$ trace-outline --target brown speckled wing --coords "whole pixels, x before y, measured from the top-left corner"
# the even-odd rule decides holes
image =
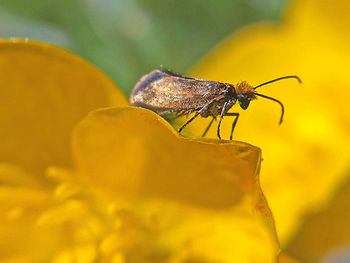
[[[222,97],[226,90],[225,84],[218,82],[206,80],[183,77],[158,70],[155,70],[150,73],[142,77],[140,81],[135,86],[130,97],[130,103],[133,105],[149,109],[158,113],[159,114],[165,114],[173,112],[192,112],[200,109],[212,101]]]

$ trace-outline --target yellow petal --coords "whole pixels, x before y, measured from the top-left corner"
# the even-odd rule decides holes
[[[300,224],[305,211],[321,209],[346,175],[345,170],[348,166],[350,155],[349,146],[350,113],[348,105],[350,94],[350,84],[348,72],[349,50],[344,41],[346,37],[335,30],[329,34],[323,31],[327,20],[315,26],[316,15],[312,15],[319,9],[312,9],[318,1],[300,1],[286,10],[292,10],[286,21],[280,25],[262,24],[249,27],[229,38],[225,41],[196,67],[191,75],[235,84],[243,79],[254,85],[285,75],[298,75],[303,81],[302,87],[296,82],[288,80],[259,88],[259,92],[278,99],[282,101],[286,110],[284,122],[281,126],[277,125],[281,109],[277,104],[262,98],[252,102],[248,110],[244,113],[236,107],[231,111],[241,113],[234,135],[235,139],[247,142],[261,147],[264,160],[261,171],[262,185],[274,215],[277,229],[282,245],[286,244]],[[206,122],[198,121],[187,128],[198,136],[204,131]],[[226,119],[221,133],[227,138],[232,120]],[[330,3],[323,11],[329,13],[335,13]],[[216,137],[214,127],[209,136]]]
[[[282,252],[279,256],[279,260],[278,263],[298,263],[300,262],[295,259],[283,253]]]
[[[90,211],[94,209],[93,204],[77,199],[77,194],[69,199],[65,199],[64,196],[55,196],[53,188],[36,183],[39,180],[31,179],[36,177],[26,173],[21,169],[13,165],[4,164],[0,164],[0,176],[1,180],[0,191],[0,254],[1,262],[61,262],[67,259],[72,259],[68,262],[94,262],[97,256],[96,253],[97,246],[96,233],[98,234],[100,229],[96,230],[96,225],[104,227],[109,226],[104,222],[102,222]],[[60,188],[59,184],[56,188]]]
[[[329,259],[340,257],[342,251],[346,252],[350,242],[350,201],[350,181],[348,177],[348,180],[339,190],[325,209],[321,212],[310,214],[306,219],[294,240],[289,245],[287,249],[288,253],[297,257],[304,262],[323,262],[323,258],[326,262],[337,262]],[[324,258],[328,258],[328,261]]]
[[[98,110],[91,113],[78,125],[73,135],[73,151],[77,169],[78,177],[89,189],[110,200],[115,200],[118,213],[126,223],[122,223],[127,231],[124,235],[110,236],[102,243],[104,254],[123,248],[124,254],[134,262],[142,262],[147,258],[153,258],[152,262],[183,262],[263,262],[275,262],[278,251],[271,214],[260,188],[257,175],[260,159],[260,149],[247,144],[236,142],[218,142],[213,140],[197,141],[182,138],[159,116],[147,110],[129,107]],[[119,204],[124,202],[125,206],[124,211]]]
[[[51,45],[33,41],[17,39],[13,40],[0,40],[0,146],[0,160],[18,164],[24,168],[36,173],[43,174],[42,171],[49,165],[69,165],[71,162],[69,148],[69,138],[72,127],[85,115],[91,110],[100,107],[115,105],[127,105],[127,101],[110,80],[100,71],[82,59],[60,48]]]
[[[149,111],[137,108],[118,108],[105,111],[100,110],[90,114],[78,127],[78,131],[74,134],[73,145],[77,165],[84,176],[93,179],[97,186],[101,185],[105,188],[111,187],[118,195],[122,193],[131,194],[145,191],[155,194],[163,194],[170,197],[174,195],[187,201],[214,207],[225,206],[240,199],[244,193],[252,187],[253,174],[256,172],[260,151],[256,148],[244,143],[226,143],[218,144],[214,141],[202,143],[178,138],[178,134],[159,116]],[[235,191],[230,190],[234,184]],[[208,190],[202,192],[203,187]],[[183,186],[185,181],[187,187]]]
[[[294,1],[288,10],[287,15],[293,22],[294,26],[297,25],[307,30],[312,30],[312,38],[314,35],[316,29],[316,33],[322,32],[322,33],[333,41],[339,42],[343,41],[350,42],[350,37],[348,33],[348,27],[350,23],[350,19],[348,13],[350,9],[350,5],[349,1],[343,0],[331,1],[333,0],[309,0],[307,1]]]
[[[12,165],[4,164],[0,164],[1,183],[0,188],[0,257],[2,262],[44,262],[47,257],[54,251],[57,244],[55,241],[60,237],[56,227],[38,226],[35,221],[42,211],[48,208],[52,202],[52,199],[48,193],[42,190],[40,186],[33,177],[27,174],[19,168]],[[2,180],[7,177],[9,180]],[[23,178],[23,180],[18,179]]]

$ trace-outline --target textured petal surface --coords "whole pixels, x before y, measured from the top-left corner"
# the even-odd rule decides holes
[[[148,262],[152,263],[203,262],[275,262],[279,252],[272,215],[260,187],[258,174],[260,169],[261,155],[260,149],[245,143],[210,140],[197,141],[181,138],[170,125],[157,115],[147,110],[128,107],[125,98],[101,72],[79,58],[59,48],[42,43],[20,40],[4,41],[0,42],[0,120],[1,124],[0,137],[0,213],[0,261],[5,262]],[[73,126],[92,109],[112,105],[124,106],[124,108],[110,108],[93,111],[74,129],[71,149],[69,140]]]
[[[303,81],[302,87],[290,79],[259,88],[259,92],[278,99],[282,101],[286,110],[284,122],[281,126],[277,125],[279,119],[280,109],[277,104],[262,98],[252,102],[248,110],[244,113],[236,107],[231,110],[242,113],[233,138],[257,145],[262,149],[264,162],[262,163],[261,176],[262,186],[271,207],[276,222],[277,232],[283,247],[292,238],[301,222],[304,214],[322,209],[328,202],[346,176],[350,157],[349,145],[350,115],[348,100],[350,96],[350,85],[348,63],[350,59],[349,38],[343,22],[348,20],[348,16],[342,18],[343,8],[349,10],[347,1],[293,1],[287,10],[286,16],[280,25],[262,24],[251,26],[227,39],[193,70],[191,76],[233,83],[245,80],[254,85],[279,77],[297,74]],[[207,121],[198,121],[186,129],[190,136],[198,136],[204,131]],[[227,137],[230,130],[231,121],[227,117],[222,130],[223,136]],[[214,127],[209,136],[216,137]]]
[[[56,239],[60,237],[56,227],[38,226],[36,221],[42,211],[48,208],[52,201],[50,194],[45,189],[37,178],[27,173],[22,169],[13,165],[4,163],[0,163],[0,222],[1,226],[0,231],[0,258],[2,262],[38,262],[49,254],[54,250],[56,243]]]
[[[130,247],[123,251],[123,255],[130,258],[132,262],[144,262],[146,257],[152,262],[257,262],[262,259],[266,262],[274,262],[278,250],[275,238],[272,217],[259,185],[257,174],[259,168],[260,152],[258,148],[240,142],[195,141],[181,138],[166,122],[157,115],[147,110],[135,108],[115,108],[95,111],[88,115],[76,128],[73,138],[73,148],[74,158],[77,164],[77,177],[109,200],[117,200],[124,203],[126,213],[138,218],[138,224],[142,224],[149,230],[142,235],[136,235],[135,240],[130,240]],[[135,225],[133,231],[140,232],[139,226]]]
[[[118,91],[113,83],[101,72],[96,68],[82,59],[60,48],[47,44],[25,40],[15,39],[13,40],[0,40],[0,160],[8,162],[16,163],[33,172],[40,174],[49,165],[69,165],[71,161],[69,150],[69,141],[70,131],[77,122],[91,110],[100,107],[116,105],[128,105],[125,97]]]
[[[0,261],[5,262],[171,262],[274,262],[279,252],[272,216],[260,187],[258,174],[260,166],[261,154],[259,149],[248,144],[235,142],[228,143],[211,140],[195,141],[181,138],[163,119],[150,111],[129,107],[99,110],[92,112],[77,126],[73,135],[73,160],[71,156],[69,140],[72,127],[92,109],[112,105],[126,106],[127,102],[106,77],[92,66],[79,58],[59,48],[46,44],[21,40],[4,41],[0,42],[0,74],[1,94],[0,119],[1,123],[0,142],[3,146],[0,151]]]

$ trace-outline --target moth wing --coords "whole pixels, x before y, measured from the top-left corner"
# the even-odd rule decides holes
[[[221,98],[227,89],[224,83],[206,80],[183,77],[158,70],[155,70],[143,77],[135,86],[130,97],[130,103],[136,106],[147,108],[156,112],[159,114],[164,114],[174,112],[192,112],[202,108],[219,97]]]

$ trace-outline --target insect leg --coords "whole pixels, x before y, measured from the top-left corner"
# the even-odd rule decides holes
[[[202,137],[205,137],[210,128],[212,124],[215,119],[215,117],[213,117],[211,121],[209,123],[202,135]]]
[[[182,130],[191,122],[197,117],[199,116],[200,112],[198,112],[190,119],[179,129],[179,133],[181,133]]]
[[[225,102],[225,104],[223,106],[220,117],[217,128],[217,135],[220,140],[221,140],[220,132],[220,128],[221,122],[225,114],[226,107],[228,103],[229,102]]]
[[[232,140],[234,129],[236,125],[239,115],[239,113],[226,113],[225,116],[234,116],[236,117],[232,124],[232,127],[230,135],[230,140]]]
[[[207,110],[211,103],[208,104],[203,107],[190,119],[179,129],[179,132],[180,134],[182,130],[191,122],[206,110]]]

